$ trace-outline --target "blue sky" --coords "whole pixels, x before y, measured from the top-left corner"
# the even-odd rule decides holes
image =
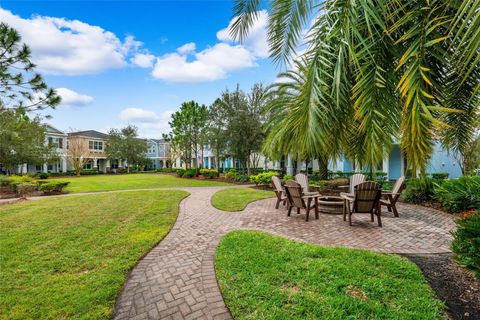
[[[233,17],[231,1],[8,1],[0,0],[0,20],[5,21],[18,30],[27,44],[31,47],[34,61],[50,86],[57,88],[64,101],[61,106],[48,112],[53,118],[48,122],[60,129],[68,131],[72,129],[84,130],[91,129],[106,131],[110,128],[133,124],[139,127],[140,135],[148,137],[161,137],[162,132],[167,132],[169,115],[178,109],[182,101],[193,100],[208,105],[226,88],[234,88],[237,83],[247,91],[255,82],[272,83],[278,71],[269,58],[265,37],[267,11],[262,11],[249,39],[241,45],[233,41],[226,30]]]

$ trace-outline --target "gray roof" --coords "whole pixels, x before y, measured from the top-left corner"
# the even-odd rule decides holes
[[[104,133],[94,130],[88,130],[84,131],[72,132],[67,135],[72,136],[82,136],[96,138],[103,139],[107,139],[108,137],[108,135]]]
[[[63,134],[65,133],[57,129],[51,125],[47,124],[46,127],[48,133]]]

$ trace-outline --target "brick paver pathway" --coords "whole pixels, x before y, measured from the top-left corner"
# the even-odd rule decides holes
[[[399,205],[400,218],[394,218],[392,214],[385,212],[383,216],[383,229],[371,223],[369,215],[354,215],[354,226],[349,226],[340,215],[320,214],[319,220],[311,219],[308,223],[304,219],[304,213],[287,217],[285,209],[274,210],[274,199],[269,199],[252,203],[242,212],[221,212],[210,205],[210,197],[223,187],[210,187],[206,188],[183,188],[192,194],[182,201],[177,221],[170,232],[132,271],[117,302],[114,319],[232,319],[224,303],[215,278],[214,261],[215,250],[221,238],[230,231],[236,229],[251,229],[262,230],[297,240],[316,244],[370,249],[381,252],[404,253],[440,253],[449,252],[450,232],[455,227],[451,216],[432,209],[404,204]]]

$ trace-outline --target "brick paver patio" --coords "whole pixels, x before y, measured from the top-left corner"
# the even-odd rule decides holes
[[[222,237],[231,230],[240,229],[249,229],[262,230],[297,240],[323,245],[370,249],[381,252],[402,253],[440,253],[449,252],[450,231],[455,227],[451,216],[433,209],[404,204],[399,205],[400,218],[394,218],[392,213],[383,212],[383,229],[369,221],[369,215],[353,215],[354,226],[350,227],[339,215],[320,214],[319,220],[311,219],[308,223],[304,219],[304,213],[287,217],[285,209],[274,210],[275,199],[268,199],[252,203],[242,212],[222,212],[210,206],[210,197],[223,187],[210,187],[206,188],[182,188],[192,194],[182,201],[178,218],[171,231],[132,271],[117,302],[114,319],[232,319],[224,303],[215,278],[214,261],[215,250]]]

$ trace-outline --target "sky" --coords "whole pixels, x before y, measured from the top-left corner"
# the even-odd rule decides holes
[[[54,110],[47,111],[53,117],[46,122],[61,130],[98,130],[106,133],[110,128],[120,128],[130,124],[137,126],[142,137],[159,138],[169,130],[168,122],[172,113],[178,110],[182,102],[193,100],[209,106],[226,88],[233,88],[238,84],[247,92],[255,82],[269,84],[274,81],[279,70],[268,56],[268,46],[266,40],[266,25],[268,14],[263,8],[248,38],[242,43],[235,42],[229,35],[228,27],[233,18],[233,1],[228,0],[206,1],[165,1],[161,0],[139,1],[19,1],[0,1],[0,21],[6,22],[20,32],[22,39],[31,48],[33,61],[49,86],[55,88],[62,97],[63,103]]]

